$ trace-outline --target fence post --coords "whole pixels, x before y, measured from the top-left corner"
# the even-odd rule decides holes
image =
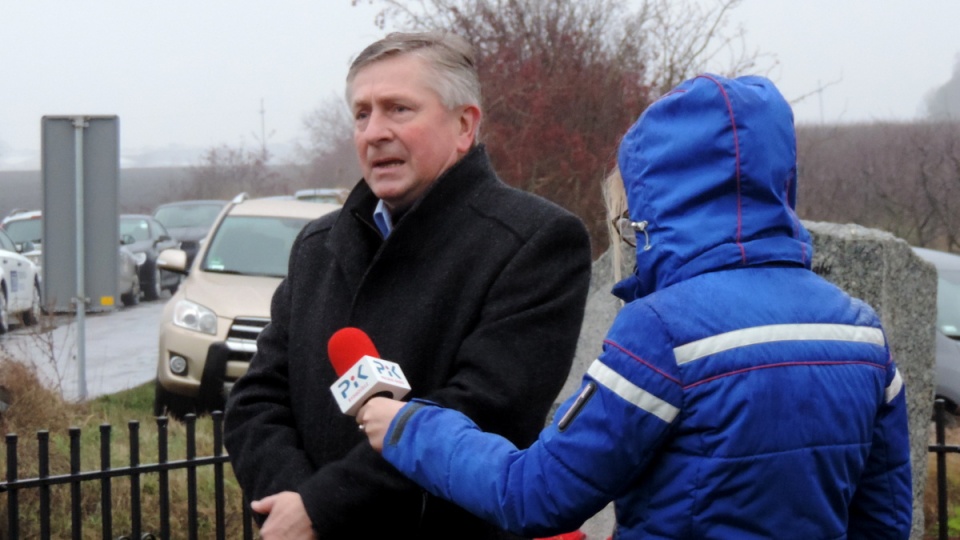
[[[81,471],[81,451],[80,438],[81,432],[80,428],[74,427],[69,428],[70,448],[70,476],[75,479],[71,483],[71,506],[72,528],[72,538],[75,540],[82,540],[81,483],[79,479],[79,475]]]
[[[112,482],[109,475],[104,474],[101,479],[101,504],[102,526],[101,528],[103,540],[111,540],[112,534]],[[111,426],[108,424],[100,424],[100,471],[105,473],[111,469],[111,457],[110,453],[111,431]]]
[[[184,422],[186,426],[186,447],[187,475],[188,517],[189,536],[190,540],[198,540],[198,530],[197,489],[197,477],[195,461],[196,459],[196,438],[195,434],[196,422],[196,415],[191,413],[184,416]]]
[[[130,480],[131,514],[131,534],[134,539],[141,539],[141,513],[139,459],[139,422],[135,420],[128,421],[129,445],[129,450],[130,454],[129,459],[131,471]]]
[[[45,540],[51,538],[51,530],[50,485],[44,484],[39,487],[40,493],[40,530],[41,538]],[[38,445],[39,479],[46,479],[49,475],[49,432],[45,430],[37,432]]]
[[[946,460],[946,452],[944,448],[945,442],[945,429],[944,424],[945,404],[942,399],[937,399],[934,404],[935,414],[935,424],[937,452],[936,460],[937,466],[938,512],[939,540],[948,540],[947,493]]]
[[[160,536],[162,540],[169,540],[170,536],[169,501],[169,484],[168,471],[162,468],[159,472],[158,479],[159,479],[160,513]],[[167,433],[168,421],[167,417],[162,416],[157,418],[158,438],[158,463],[162,465],[166,464],[168,460],[168,448]]]
[[[215,502],[215,512],[216,518],[217,540],[225,540],[225,497],[224,468],[222,463],[218,462],[214,464]],[[214,457],[220,458],[223,454],[223,413],[215,410],[212,414],[214,433]]]
[[[14,489],[8,491],[8,537],[12,540],[18,540],[19,536],[19,516],[18,491]],[[17,434],[8,434],[6,437],[7,461],[7,482],[12,482],[16,481],[18,477],[17,450]]]

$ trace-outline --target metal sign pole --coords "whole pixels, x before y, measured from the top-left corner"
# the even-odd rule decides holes
[[[85,344],[85,315],[87,304],[85,288],[84,216],[83,139],[83,130],[89,125],[83,116],[73,118],[75,155],[75,180],[76,198],[75,202],[76,266],[76,296],[74,300],[76,306],[77,328],[78,396],[79,400],[85,401],[87,397]]]

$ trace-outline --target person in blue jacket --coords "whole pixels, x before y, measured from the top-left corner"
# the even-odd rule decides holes
[[[613,289],[625,303],[604,340],[601,354],[585,373],[578,393],[568,398],[532,447],[520,451],[503,437],[482,432],[463,414],[418,400],[407,404],[382,398],[372,399],[356,417],[373,445],[396,468],[431,492],[515,533],[542,536],[574,529],[614,500],[617,539],[909,538],[912,497],[905,391],[876,312],[811,271],[812,240],[795,213],[797,182],[795,131],[790,106],[770,81],[761,77],[724,78],[706,73],[683,83],[650,106],[622,139],[617,160],[630,212],[623,222],[636,233],[636,271]]]

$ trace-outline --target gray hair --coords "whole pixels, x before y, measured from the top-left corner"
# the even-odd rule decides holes
[[[351,64],[346,81],[346,97],[349,105],[352,97],[352,84],[359,71],[376,62],[404,54],[414,54],[425,60],[433,75],[428,82],[429,86],[438,93],[443,104],[450,109],[464,105],[475,105],[481,108],[481,96],[480,85],[477,73],[474,51],[470,44],[460,36],[446,32],[401,33],[396,32],[366,47]]]

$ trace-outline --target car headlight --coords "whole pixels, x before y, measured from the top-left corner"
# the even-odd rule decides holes
[[[144,252],[137,252],[139,253],[134,253],[134,259],[137,265],[141,266],[145,263],[147,258],[147,254]]]
[[[217,317],[214,312],[203,306],[187,300],[179,300],[175,306],[173,319],[173,323],[177,326],[191,330],[212,335],[216,335],[217,331]]]

